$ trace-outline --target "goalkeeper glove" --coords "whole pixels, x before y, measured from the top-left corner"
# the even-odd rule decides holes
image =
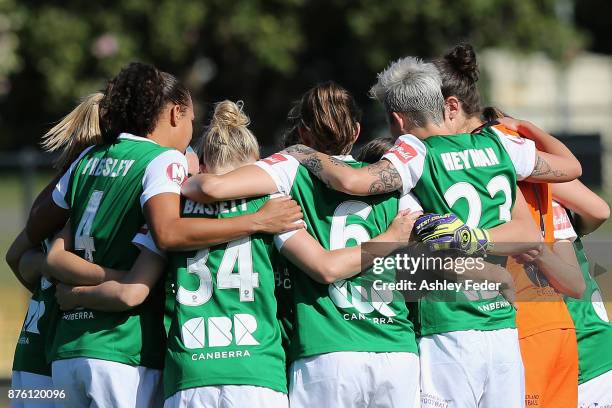
[[[454,214],[425,214],[418,218],[415,224],[415,232],[418,238],[423,242],[427,244],[430,249],[434,251],[451,249],[458,250],[468,255],[484,255],[492,246],[489,239],[489,234],[486,230],[479,228],[471,228],[463,222]]]

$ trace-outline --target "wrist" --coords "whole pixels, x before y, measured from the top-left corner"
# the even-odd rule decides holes
[[[266,232],[264,226],[259,210],[258,212],[251,214],[245,215],[243,219],[246,223],[245,229],[248,235],[251,235],[257,233],[262,233]]]

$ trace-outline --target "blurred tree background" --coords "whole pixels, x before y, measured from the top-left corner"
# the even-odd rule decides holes
[[[365,111],[365,134],[371,134],[376,124],[381,124],[381,112],[367,97],[367,91],[375,79],[375,74],[392,60],[405,55],[436,56],[460,40],[468,40],[477,47],[502,46],[526,52],[540,50],[560,61],[571,57],[588,42],[588,35],[573,24],[574,2],[567,0],[454,0],[353,0],[129,0],[96,2],[72,0],[52,1],[20,0],[0,0],[0,150],[11,150],[37,143],[42,133],[73,106],[79,97],[98,89],[127,62],[137,60],[149,62],[182,78],[193,91],[199,132],[214,101],[226,98],[244,100],[256,133],[264,146],[273,144],[282,130],[289,105],[307,88],[320,81],[334,79],[354,92]],[[579,16],[587,21],[597,15],[596,5],[607,1],[588,0],[589,5]]]

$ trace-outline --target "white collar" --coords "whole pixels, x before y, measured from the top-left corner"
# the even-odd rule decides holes
[[[353,157],[353,156],[349,154],[350,155],[335,155],[331,157],[333,157],[340,160],[345,162],[350,161],[356,161]]]
[[[126,133],[124,132],[119,135],[118,139],[125,139],[137,141],[144,141],[152,143],[157,145],[158,143],[150,139],[130,134],[131,133]]]

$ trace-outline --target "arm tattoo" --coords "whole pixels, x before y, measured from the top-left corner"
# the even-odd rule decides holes
[[[568,175],[560,170],[553,170],[549,164],[543,159],[538,155],[536,158],[536,163],[533,171],[531,175],[532,177],[545,176],[551,175],[554,177],[564,177]]]
[[[369,187],[369,192],[372,194],[380,194],[394,191],[402,188],[402,182],[401,177],[393,164],[388,161],[383,159],[376,163],[367,166],[368,173],[377,178]]]

